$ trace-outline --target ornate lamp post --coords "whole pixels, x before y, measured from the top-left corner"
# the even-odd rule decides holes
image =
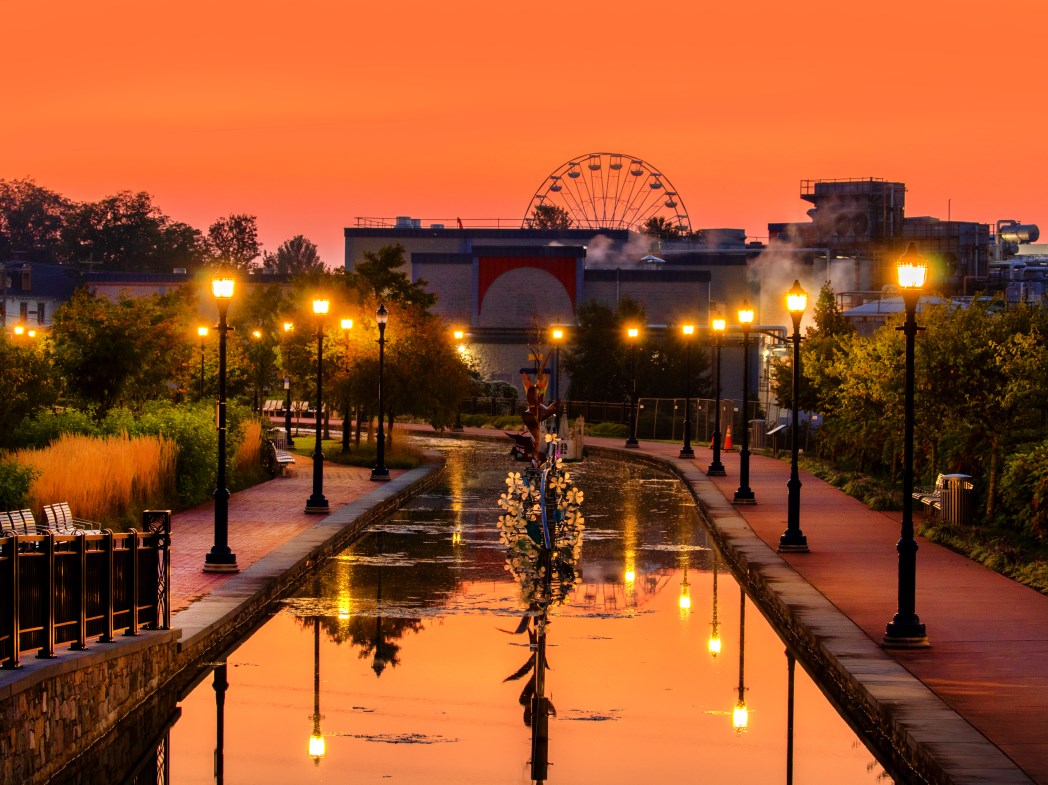
[[[230,493],[226,486],[226,356],[227,334],[232,328],[227,325],[228,306],[234,292],[235,283],[231,277],[220,277],[212,280],[212,291],[216,301],[219,313],[219,392],[217,408],[218,452],[216,487],[214,494],[215,507],[214,542],[212,549],[205,557],[204,572],[226,573],[239,571],[235,555],[228,546],[228,501]]]
[[[460,355],[464,356],[466,352],[466,348],[464,343],[465,333],[462,329],[457,329],[453,331],[454,340],[457,342],[457,350]],[[461,420],[461,400],[456,402],[456,416],[454,425],[452,429],[453,432],[462,432],[463,428]]]
[[[324,333],[323,316],[328,313],[330,304],[327,299],[313,299],[313,313],[317,316],[317,372],[315,422],[315,446],[313,456],[313,482],[312,495],[306,500],[305,513],[324,514],[330,512],[329,504],[323,493],[323,466],[324,458],[322,450],[322,415],[323,397],[322,393],[323,371],[323,341]]]
[[[691,446],[690,389],[691,374],[690,369],[690,358],[691,340],[695,330],[695,326],[691,324],[686,324],[681,327],[685,348],[685,404],[683,445],[678,457],[682,459],[689,459],[694,457],[694,452]]]
[[[553,380],[552,400],[559,402],[559,384],[560,350],[565,334],[562,328],[556,327],[551,329],[551,338],[554,345],[554,357]],[[555,415],[552,419],[552,428],[553,432],[559,435],[560,431],[559,427],[560,419],[559,415]],[[566,415],[566,410],[562,406],[561,409]]]
[[[372,471],[371,476],[371,481],[390,481],[390,474],[384,463],[385,452],[383,391],[385,330],[388,319],[388,311],[382,303],[376,311],[376,320],[379,331],[379,374],[378,397],[378,422],[376,452],[376,464]]]
[[[787,306],[793,322],[792,411],[791,442],[791,475],[788,484],[788,513],[787,530],[781,535],[778,548],[779,552],[809,552],[807,541],[800,528],[800,493],[801,483],[798,470],[799,425],[798,420],[798,398],[800,382],[800,325],[802,316],[807,304],[807,294],[796,280],[787,294]]]
[[[897,265],[899,284],[902,290],[906,316],[904,325],[899,328],[905,334],[904,452],[902,532],[897,547],[899,555],[898,586],[898,611],[888,625],[881,645],[890,648],[921,648],[929,646],[925,625],[921,622],[915,609],[916,554],[918,547],[914,537],[912,514],[914,405],[915,381],[914,355],[916,334],[920,329],[916,322],[916,311],[921,291],[926,280],[927,264],[911,241],[905,253],[899,259]]]
[[[205,353],[206,341],[210,329],[206,326],[197,326],[197,332],[200,343],[200,399],[203,400],[204,394]]]
[[[742,445],[740,455],[740,484],[733,497],[733,504],[755,504],[755,498],[753,491],[749,486],[749,424],[747,418],[747,407],[749,396],[749,363],[750,329],[754,319],[754,312],[745,299],[742,306],[738,312],[738,317],[743,333],[743,418]]]
[[[625,444],[626,448],[638,448],[639,444],[636,437],[637,427],[637,390],[636,367],[636,341],[639,335],[639,328],[628,328],[627,332],[630,348],[631,384],[629,419],[629,434]]]
[[[292,434],[291,415],[291,380],[289,375],[285,374],[283,385],[285,392],[285,419],[286,445],[289,449],[294,447]],[[283,322],[283,329],[286,335],[293,331],[294,327],[293,322]]]
[[[721,348],[722,336],[726,327],[725,319],[717,317],[712,320],[712,325],[714,340],[715,368],[715,411],[712,461],[707,470],[707,476],[725,476],[726,472],[721,460]]]
[[[350,357],[351,352],[350,333],[353,327],[353,318],[342,318],[340,326],[345,336],[346,352],[345,356],[347,377],[345,387],[345,394],[342,403],[342,439],[341,448],[343,454],[349,452],[350,434],[352,423],[350,415],[349,374],[351,368]]]

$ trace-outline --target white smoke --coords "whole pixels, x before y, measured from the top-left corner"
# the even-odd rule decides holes
[[[654,239],[646,235],[631,233],[628,242],[624,245],[620,245],[610,238],[599,233],[588,243],[585,263],[586,269],[607,269],[636,268],[643,267],[646,263],[641,261],[643,257],[650,254],[657,253],[657,248],[653,249]]]

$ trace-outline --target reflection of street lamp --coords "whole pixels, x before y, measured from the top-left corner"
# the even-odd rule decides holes
[[[800,528],[800,494],[801,482],[799,478],[798,465],[799,427],[798,420],[800,377],[800,325],[802,316],[807,304],[807,294],[796,280],[787,294],[787,304],[793,323],[792,412],[791,443],[791,474],[788,483],[788,516],[787,529],[780,538],[778,552],[809,552],[808,544]]]
[[[216,747],[214,755],[214,773],[216,785],[223,785],[224,781],[224,712],[225,694],[229,686],[227,678],[227,661],[223,661],[216,666],[213,676],[213,688],[215,692],[216,710]]]
[[[786,785],[793,785],[794,731],[795,687],[795,657],[788,649],[786,652],[788,673],[787,688],[787,744],[786,767]]]
[[[906,316],[905,324],[899,328],[905,337],[904,457],[902,531],[897,547],[899,555],[898,582],[898,611],[888,625],[881,645],[891,648],[920,648],[929,646],[925,625],[921,623],[915,608],[916,554],[918,547],[914,537],[912,514],[915,371],[914,365],[915,337],[920,328],[916,324],[916,310],[927,272],[927,263],[917,251],[914,243],[910,243],[905,253],[899,258],[897,267],[899,284],[902,290]]]
[[[685,352],[685,404],[683,445],[678,457],[684,459],[695,457],[691,444],[690,394],[690,359],[691,339],[695,331],[695,325],[686,324],[682,326],[682,334],[684,338]]]
[[[721,346],[722,336],[726,327],[726,320],[720,317],[712,319],[712,324],[714,340],[715,366],[715,412],[712,461],[707,470],[707,476],[725,476],[726,472],[721,460],[721,360]]]
[[[376,311],[376,320],[379,331],[379,372],[378,395],[378,420],[376,454],[376,464],[371,473],[371,481],[390,481],[390,474],[384,463],[385,453],[383,390],[385,330],[389,314],[383,303]]]
[[[209,331],[208,326],[197,326],[197,332],[200,342],[200,399],[202,400],[204,396],[205,353],[206,341]]]
[[[713,552],[712,577],[712,611],[711,630],[710,637],[708,641],[708,651],[714,659],[721,653],[721,641],[719,632],[718,611],[717,579],[718,575],[718,559],[717,552],[714,548]]]
[[[308,747],[309,755],[318,766],[326,751],[325,741],[321,732],[320,723],[322,716],[320,712],[320,617],[314,617],[314,703],[312,732],[309,738]]]
[[[738,696],[734,707],[732,724],[736,733],[743,733],[748,728],[748,710],[745,700],[744,671],[744,634],[746,594],[740,585],[740,612],[739,635],[739,673]]]
[[[460,356],[465,357],[466,349],[464,342],[465,334],[464,330],[454,330],[453,335],[454,339],[457,343],[457,350]],[[463,428],[461,420],[461,399],[457,399],[455,405],[455,421],[452,432],[462,432]]]
[[[678,598],[678,602],[681,618],[686,618],[690,613],[691,604],[690,591],[690,586],[688,580],[688,557],[686,552],[682,554],[683,562],[683,575]]]
[[[219,391],[217,420],[218,442],[218,458],[216,488],[214,494],[215,506],[214,543],[212,549],[205,557],[204,572],[239,572],[236,557],[228,545],[228,501],[230,493],[226,486],[226,354],[227,334],[232,328],[227,326],[227,313],[229,304],[234,292],[234,279],[224,276],[212,280],[212,291],[217,303],[220,319],[217,328],[219,332]]]
[[[733,504],[755,504],[755,496],[749,485],[749,423],[747,417],[747,407],[749,395],[749,363],[750,329],[754,319],[754,312],[745,299],[742,306],[738,312],[738,317],[743,333],[743,419],[742,446],[740,456],[740,484],[734,495]]]
[[[637,389],[636,366],[636,342],[640,331],[636,328],[628,328],[627,332],[630,348],[631,384],[629,419],[629,434],[625,444],[626,448],[638,448],[639,444],[636,437],[637,427]]]
[[[305,513],[325,514],[329,512],[329,504],[323,493],[323,466],[324,458],[322,450],[322,413],[323,399],[322,392],[323,370],[323,339],[324,335],[323,316],[328,313],[330,302],[325,299],[313,299],[313,311],[317,318],[317,371],[315,425],[315,447],[313,455],[313,482],[312,495],[306,500]]]

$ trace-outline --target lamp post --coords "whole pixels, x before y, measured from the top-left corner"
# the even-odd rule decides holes
[[[904,450],[902,531],[897,546],[899,557],[898,582],[898,610],[891,622],[887,624],[882,646],[889,648],[921,648],[929,646],[925,625],[921,622],[915,608],[916,553],[918,548],[914,535],[912,515],[915,370],[914,366],[915,338],[919,328],[916,322],[916,311],[921,291],[926,280],[927,264],[912,242],[897,263],[899,285],[902,290],[906,316],[904,325],[898,328],[905,335]]]
[[[350,433],[352,425],[352,419],[349,414],[351,406],[349,384],[349,375],[351,366],[350,359],[351,350],[350,333],[353,327],[353,319],[344,317],[341,321],[341,328],[345,336],[345,350],[346,372],[347,376],[344,385],[345,394],[342,403],[342,434],[341,447],[342,453],[349,453]]]
[[[754,312],[745,299],[742,306],[738,312],[738,317],[743,333],[743,418],[742,445],[740,455],[740,484],[733,497],[733,504],[755,504],[755,496],[749,485],[749,424],[747,418],[747,407],[749,396],[749,363],[750,329],[754,319]]]
[[[200,345],[200,399],[203,400],[204,394],[205,355],[206,341],[209,331],[208,326],[198,326],[197,329]]]
[[[453,331],[453,336],[457,344],[457,350],[459,354],[464,356],[466,351],[464,343],[465,331],[458,329]],[[461,400],[457,400],[455,406],[456,412],[455,422],[452,431],[454,432],[462,432],[463,428],[461,420]]]
[[[228,546],[228,501],[230,493],[226,486],[226,356],[227,334],[232,328],[227,325],[228,306],[234,292],[235,284],[231,277],[219,277],[212,280],[212,293],[216,300],[219,316],[219,394],[217,408],[218,454],[214,515],[214,543],[210,551],[205,557],[204,572],[215,573],[230,573],[239,571],[235,555]]]
[[[255,372],[253,400],[253,408],[256,413],[261,413],[259,393],[259,389],[261,382],[262,369],[261,348],[261,341],[263,334],[261,329],[257,329],[252,330],[251,335],[255,342],[254,350],[256,363]]]
[[[323,317],[328,313],[330,304],[327,299],[313,299],[313,313],[317,316],[317,368],[315,426],[315,447],[313,455],[313,483],[312,494],[306,501],[305,512],[313,514],[325,514],[329,512],[329,504],[323,493],[323,468],[324,458],[322,450],[322,413],[323,397],[322,393],[323,371]]]
[[[721,460],[721,346],[722,336],[726,327],[726,321],[722,318],[717,317],[712,320],[712,325],[714,340],[715,368],[715,411],[712,461],[707,470],[707,476],[725,476],[726,472]]]
[[[624,447],[631,448],[638,448],[639,444],[636,436],[637,428],[637,390],[636,367],[636,341],[639,335],[639,328],[628,328],[627,332],[630,348],[631,384],[629,418],[629,433]]]
[[[383,390],[385,329],[388,319],[388,311],[382,303],[376,311],[376,320],[379,331],[379,373],[378,396],[378,420],[376,454],[376,464],[372,471],[371,476],[371,481],[390,481],[390,474],[384,463],[385,453]]]
[[[807,304],[807,293],[801,287],[797,279],[787,294],[787,306],[793,322],[792,407],[791,446],[791,474],[788,483],[788,512],[787,529],[780,537],[778,552],[809,552],[807,541],[800,528],[800,493],[801,483],[798,470],[798,430],[798,400],[800,381],[800,325],[802,316]]]
[[[285,400],[285,416],[286,446],[293,449],[294,445],[292,434],[291,413],[292,400],[291,399],[291,380],[289,375],[285,374],[284,380]],[[295,325],[291,322],[283,322],[283,328],[285,335],[291,333]]]
[[[681,327],[685,348],[685,404],[683,445],[678,458],[689,459],[695,457],[691,442],[690,395],[690,383],[691,379],[690,362],[691,339],[695,331],[695,326],[691,324],[686,324]]]

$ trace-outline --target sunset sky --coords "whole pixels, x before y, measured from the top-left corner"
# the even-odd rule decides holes
[[[147,190],[165,213],[202,229],[231,211],[255,214],[267,250],[301,232],[318,244],[326,263],[342,264],[342,231],[360,216],[410,215],[424,219],[521,218],[543,178],[570,158],[604,150],[638,156],[662,170],[683,199],[694,227],[737,227],[763,238],[768,221],[804,220],[808,204],[797,198],[801,178],[879,177],[907,183],[907,214],[989,222],[1005,218],[1048,225],[1045,86],[1048,73],[1040,43],[1048,20],[1045,0],[1001,0],[995,3],[884,0],[876,4],[843,3],[839,0],[628,3],[612,0],[553,3],[430,2],[350,3],[323,0],[153,3],[0,0],[6,78],[0,129],[0,179],[27,177],[77,200],[94,200],[121,190]]]

